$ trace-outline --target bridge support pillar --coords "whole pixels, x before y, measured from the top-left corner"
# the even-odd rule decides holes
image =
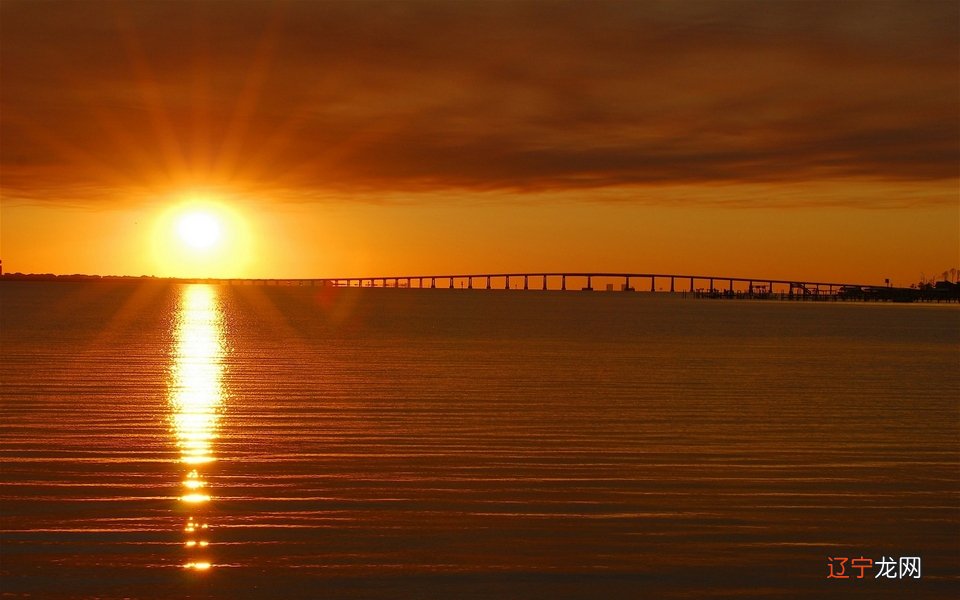
[[[434,289],[436,287],[436,283],[435,278],[431,277],[431,286],[430,284],[431,289]]]
[[[467,280],[468,282],[468,289],[473,289],[473,278],[472,276],[468,276]]]
[[[547,290],[547,275],[543,275],[542,290]]]
[[[505,280],[504,289],[510,290],[510,276],[508,275],[505,276]]]
[[[486,289],[489,290],[491,289],[491,277],[488,275],[486,278]]]
[[[455,286],[454,281],[454,277],[451,276],[449,279],[449,289],[453,289]]]
[[[566,275],[562,275],[561,286],[561,290],[565,291],[566,289]]]
[[[656,282],[655,284],[656,279],[655,276],[651,276],[651,284],[650,291],[652,292],[656,292]]]
[[[694,278],[692,277],[690,277],[690,292],[694,292],[695,291],[695,287]]]
[[[675,278],[671,276],[670,281],[670,292],[673,293],[675,292]]]
[[[529,289],[528,282],[528,275],[524,275],[524,290],[528,290]]]
[[[710,278],[709,283],[709,292],[712,293],[713,293],[714,289],[714,279],[712,278]]]
[[[734,290],[734,284],[733,279],[730,279],[729,282],[729,292],[732,294]]]
[[[581,290],[586,291],[591,291],[593,290],[592,285],[592,277],[591,275],[587,275],[587,285]]]

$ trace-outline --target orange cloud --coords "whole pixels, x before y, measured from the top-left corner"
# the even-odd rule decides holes
[[[265,2],[3,2],[3,22],[0,130],[0,185],[7,200],[91,204],[146,197],[176,186],[220,186],[289,201],[382,197],[451,191],[545,193],[582,192],[583,198],[610,198],[609,190],[647,189],[651,186],[837,184],[842,191],[862,182],[890,182],[898,191],[916,185],[918,202],[941,203],[958,184],[960,101],[957,86],[960,7],[950,2],[697,2],[637,3],[613,2],[365,2],[361,3]],[[839,204],[872,206],[871,198],[854,193]]]

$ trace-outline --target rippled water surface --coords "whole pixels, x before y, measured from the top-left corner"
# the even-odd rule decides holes
[[[470,598],[948,597],[960,589],[960,309],[950,307],[684,299],[665,294],[319,288],[121,283],[0,283],[2,302],[0,552],[1,592],[9,597]],[[921,556],[921,580],[828,579],[828,557]]]

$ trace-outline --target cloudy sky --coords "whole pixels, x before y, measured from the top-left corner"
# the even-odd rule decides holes
[[[247,232],[244,252],[212,274],[300,276],[506,269],[574,269],[699,272],[752,276],[841,278],[870,282],[892,276],[904,284],[960,264],[960,5],[952,1],[481,2],[3,1],[0,5],[0,186],[2,190],[2,257],[6,270],[178,274],[176,266],[157,259],[156,223],[163,211],[197,194],[229,206]]]

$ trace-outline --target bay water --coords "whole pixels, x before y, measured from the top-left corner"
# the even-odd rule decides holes
[[[960,312],[956,306],[692,299],[664,293],[379,289],[191,284],[136,281],[0,282],[0,593],[7,598],[494,598],[947,597],[960,591]],[[880,567],[853,569],[853,559],[920,558],[920,578],[877,576]],[[848,578],[829,577],[840,558]]]

